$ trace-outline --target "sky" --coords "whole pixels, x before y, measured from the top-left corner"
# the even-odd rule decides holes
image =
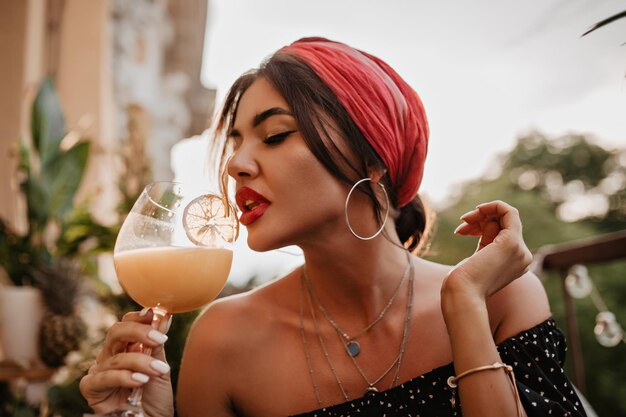
[[[626,2],[603,0],[538,0],[516,1],[476,0],[472,1],[368,0],[210,0],[202,77],[205,85],[216,89],[219,104],[233,81],[247,69],[255,67],[267,56],[282,46],[304,36],[321,36],[346,43],[385,59],[418,93],[424,103],[431,130],[428,157],[421,192],[435,206],[445,206],[452,189],[485,173],[498,155],[511,149],[519,136],[534,129],[555,136],[573,132],[593,135],[604,146],[626,147],[626,48],[626,20],[620,20],[585,37],[579,36],[594,23],[626,9]],[[295,257],[286,255],[288,269]]]

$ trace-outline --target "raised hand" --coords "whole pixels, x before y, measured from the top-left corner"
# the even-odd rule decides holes
[[[95,413],[105,413],[123,408],[133,388],[144,386],[142,403],[148,417],[170,417],[174,415],[172,390],[169,371],[164,352],[163,345],[167,339],[166,333],[168,329],[170,316],[165,317],[158,329],[154,329],[150,326],[153,316],[152,310],[147,309],[140,312],[132,312],[125,315],[121,321],[115,324],[109,329],[102,349],[97,356],[95,364],[91,366],[87,375],[83,377],[80,383],[80,390]],[[152,356],[140,352],[139,344],[152,348]]]
[[[478,205],[476,209],[461,216],[462,223],[454,232],[459,235],[479,237],[476,253],[461,262],[451,271],[442,288],[442,293],[453,291],[460,291],[470,296],[475,296],[486,300],[490,296],[527,272],[532,260],[532,255],[524,242],[522,232],[522,226],[517,209],[502,201],[494,201]]]

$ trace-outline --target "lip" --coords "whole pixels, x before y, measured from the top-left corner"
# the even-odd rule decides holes
[[[272,203],[259,193],[248,187],[241,187],[236,194],[236,202],[242,213],[239,220],[243,225],[247,226],[258,220]],[[250,210],[246,208],[246,201],[252,201],[259,204]]]

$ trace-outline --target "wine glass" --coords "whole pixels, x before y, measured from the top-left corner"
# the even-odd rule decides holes
[[[238,234],[238,222],[235,211],[226,198],[196,190],[188,185],[172,182],[155,182],[146,186],[122,225],[115,244],[114,253],[114,263],[119,282],[127,294],[142,307],[151,307],[153,311],[152,327],[156,329],[166,313],[179,313],[197,309],[213,300],[224,286],[229,274],[232,262],[232,246]],[[142,388],[135,388],[128,398],[126,409],[107,413],[106,417],[145,417],[141,403]],[[151,349],[143,348],[143,353],[151,354]]]

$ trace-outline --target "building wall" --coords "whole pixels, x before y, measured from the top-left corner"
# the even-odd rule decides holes
[[[117,203],[117,171],[115,161],[117,146],[115,136],[115,120],[112,88],[111,37],[109,31],[110,2],[106,0],[65,0],[59,36],[58,67],[56,71],[57,88],[64,108],[68,129],[76,129],[82,132],[83,137],[92,142],[90,159],[85,177],[77,196],[79,200],[90,199],[93,213],[101,220],[107,223],[115,222],[114,210]]]
[[[0,54],[2,61],[0,68],[0,217],[19,230],[24,230],[24,217],[19,215],[20,211],[18,186],[16,176],[18,139],[28,132],[30,105],[34,97],[36,86],[43,74],[45,13],[46,9],[44,0],[0,0]]]
[[[86,177],[79,193],[79,200],[98,195],[94,202],[96,214],[104,220],[112,220],[110,214],[116,204],[115,171],[111,162],[115,152],[110,60],[109,0],[66,0],[62,2],[54,0],[9,0],[0,2],[0,54],[3,64],[0,69],[0,216],[19,230],[25,230],[24,209],[18,187],[16,176],[18,137],[28,137],[31,106],[39,84],[49,74],[55,82],[65,115],[67,128],[83,131],[85,138],[93,142],[91,159]]]
[[[165,72],[172,72],[178,71],[187,74],[189,82],[189,87],[185,94],[185,100],[190,112],[191,119],[189,127],[186,132],[186,136],[198,135],[207,128],[215,106],[215,90],[206,88],[201,82],[201,74],[208,9],[208,0],[188,0],[184,1],[168,0],[168,13],[174,27],[174,40],[166,51],[165,58]]]
[[[155,177],[165,180],[169,174],[169,152],[173,144],[187,136],[202,132],[213,106],[214,92],[199,84],[208,0],[188,0],[184,2],[169,0],[148,1],[104,0],[0,0],[0,99],[0,217],[24,231],[24,208],[20,198],[16,176],[18,138],[28,134],[31,105],[38,86],[46,74],[53,76],[65,114],[67,129],[77,130],[93,144],[87,173],[78,195],[79,199],[89,198],[97,217],[106,222],[116,221],[114,209],[118,201],[119,152],[123,138],[120,128],[127,129],[126,122],[121,116],[129,111],[127,105],[140,105],[149,117],[147,148],[160,159]],[[131,78],[146,81],[148,73],[155,73],[154,82],[142,90],[149,92],[127,100],[120,106],[114,81],[129,74],[123,70],[130,68]],[[113,27],[115,19],[127,21],[132,45],[119,45],[125,39]],[[117,61],[120,48],[132,51],[124,62],[133,61],[121,69]],[[155,11],[163,15],[154,21]],[[136,26],[136,21],[149,23]],[[127,94],[132,88],[122,88]]]

